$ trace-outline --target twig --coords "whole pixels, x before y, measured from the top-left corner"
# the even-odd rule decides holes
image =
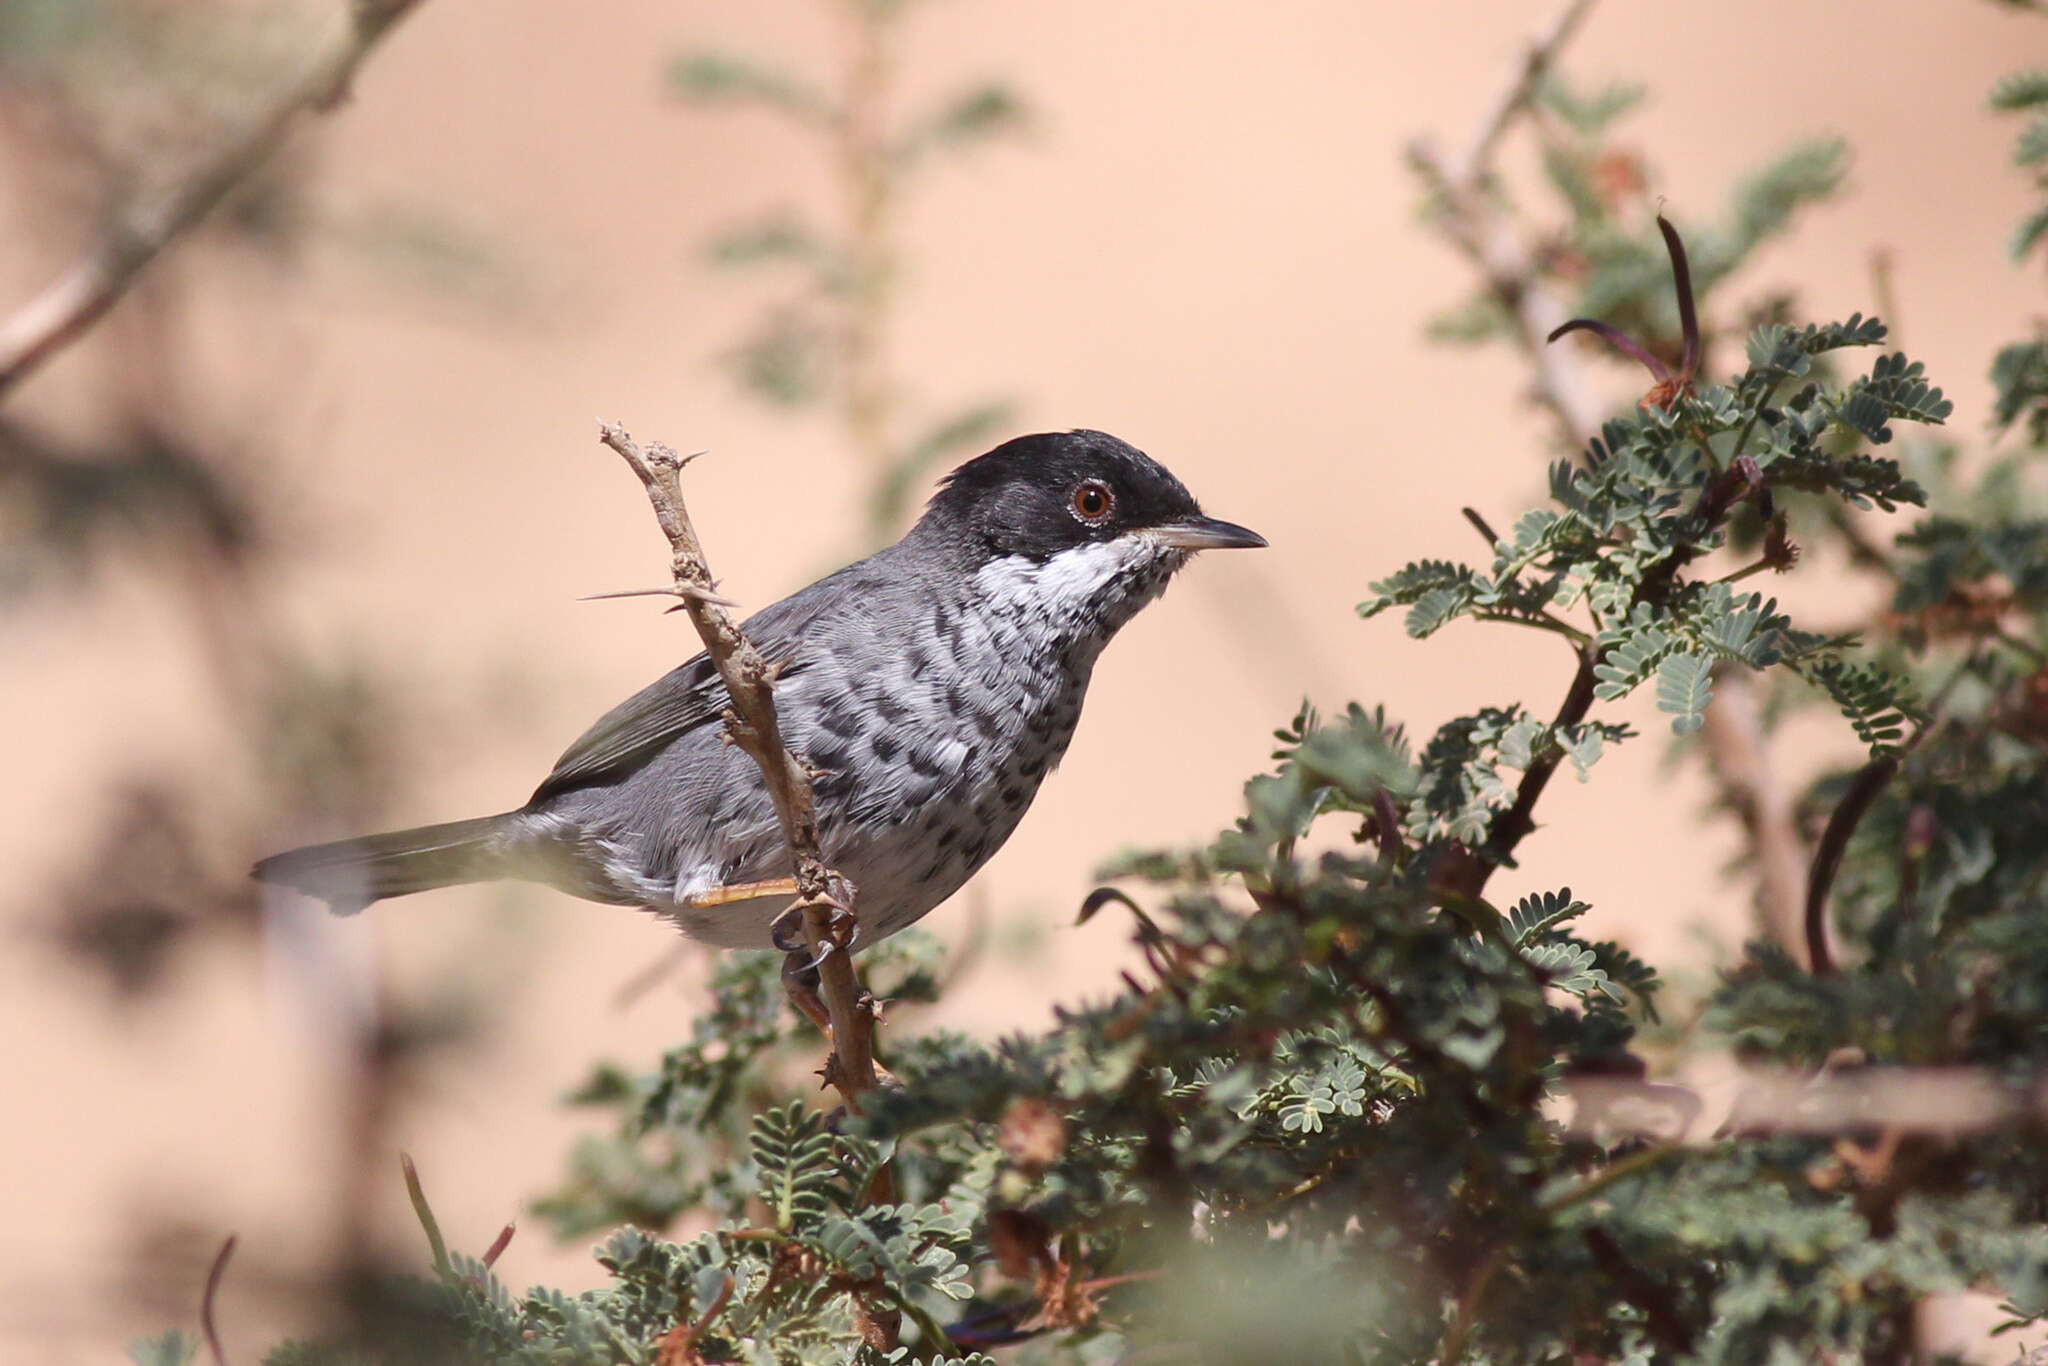
[[[1533,809],[1560,764],[1561,756],[1534,761],[1517,787],[1515,802],[1494,824],[1490,838],[1470,865],[1472,873],[1462,891],[1473,897],[1479,896],[1492,872],[1510,861],[1515,846],[1535,829]],[[1596,676],[1594,669],[1601,654],[1590,644],[1578,650],[1579,662],[1573,682],[1552,723],[1553,733],[1560,733],[1583,722],[1595,698]]]
[[[1578,447],[1599,431],[1607,409],[1569,353],[1547,349],[1543,340],[1567,319],[1564,306],[1540,285],[1535,259],[1487,191],[1493,153],[1504,134],[1529,107],[1541,79],[1592,7],[1593,0],[1569,0],[1525,48],[1505,86],[1489,107],[1461,155],[1453,162],[1426,138],[1415,138],[1408,150],[1409,163],[1426,179],[1437,196],[1436,215],[1447,236],[1479,267],[1492,294],[1513,320],[1518,344],[1536,368],[1536,398],[1556,415],[1571,446]]]
[[[1560,1081],[1555,1097],[1569,1106],[1564,1132],[1610,1144],[1636,1138],[1691,1148],[1711,1147],[1730,1138],[1790,1134],[1831,1137],[1890,1130],[1952,1142],[1964,1136],[2004,1129],[2037,1128],[2048,1121],[2048,1075],[2038,1070],[2014,1073],[1989,1067],[1873,1065],[1816,1073],[1806,1068],[1736,1065],[1732,1074],[1717,1071],[1709,1093],[1672,1083],[1611,1076],[1574,1076]]]
[[[1494,150],[1512,122],[1525,111],[1559,50],[1568,42],[1592,8],[1593,0],[1567,0],[1548,25],[1525,46],[1513,75],[1480,122],[1455,168],[1457,178],[1464,183],[1476,183],[1489,173]]]
[[[1894,753],[1872,760],[1860,770],[1831,815],[1816,848],[1808,883],[1804,922],[1809,968],[1817,976],[1832,974],[1835,970],[1827,932],[1827,899],[1849,840],[1872,804],[1901,766],[1902,753]]]
[[[123,296],[139,274],[160,251],[199,222],[234,188],[274,153],[303,115],[331,110],[344,100],[356,71],[371,49],[420,0],[349,0],[343,30],[306,60],[305,66],[239,128],[172,183],[131,203],[109,224],[100,240],[51,284],[0,323],[0,396],[92,325]]]
[[[236,1235],[229,1235],[224,1241],[211,1266],[205,1284],[201,1307],[201,1326],[214,1366],[228,1366],[217,1328],[214,1311],[217,1294],[228,1262],[237,1244]]]
[[[1437,1358],[1441,1366],[1455,1366],[1462,1361],[1470,1334],[1476,1324],[1481,1300],[1506,1261],[1510,1245],[1503,1241],[1495,1244],[1475,1269],[1459,1296],[1453,1321],[1444,1339]]]
[[[833,1053],[826,1072],[851,1111],[860,1111],[860,1096],[878,1084],[872,1054],[873,1017],[856,980],[848,952],[856,888],[823,861],[810,772],[790,752],[780,730],[772,695],[777,670],[744,635],[720,598],[682,496],[679,475],[686,458],[658,443],[643,451],[620,424],[601,424],[601,441],[624,459],[641,481],[672,552],[671,571],[684,608],[725,683],[731,704],[725,719],[732,740],[759,765],[791,855],[806,940],[819,969],[821,990],[832,1027]]]

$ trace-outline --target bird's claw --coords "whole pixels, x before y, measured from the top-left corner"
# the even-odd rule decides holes
[[[825,930],[825,945],[811,967],[823,962],[833,947],[849,949],[858,927],[857,916],[851,907],[832,890],[819,900],[830,910]],[[793,953],[808,947],[808,939],[804,932],[807,904],[800,901],[786,908],[770,924],[770,938],[774,947],[785,953]]]
[[[804,913],[802,903],[794,903],[778,914],[771,923],[770,930],[771,941],[775,948],[785,953],[795,953],[807,946],[802,934]]]

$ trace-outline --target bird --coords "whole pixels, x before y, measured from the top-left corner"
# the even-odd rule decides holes
[[[1100,431],[1080,429],[1016,437],[952,470],[902,539],[754,614],[741,629],[779,669],[773,691],[784,741],[813,774],[822,854],[858,890],[851,947],[869,945],[916,922],[960,888],[1008,839],[1071,741],[1100,651],[1199,550],[1266,546],[1246,527],[1208,517],[1177,477],[1133,446]],[[496,878],[536,881],[595,902],[644,907],[673,922],[690,938],[723,948],[793,948],[774,928],[790,897],[791,860],[761,772],[724,734],[725,687],[709,655],[699,654],[605,714],[566,750],[524,805],[504,813],[292,849],[258,861],[252,873],[352,914],[379,900]]]

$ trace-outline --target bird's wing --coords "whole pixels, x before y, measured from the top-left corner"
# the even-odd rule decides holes
[[[698,655],[606,713],[562,754],[550,773],[533,794],[531,804],[633,768],[674,739],[720,716],[728,695],[708,655]]]
[[[552,771],[535,792],[529,804],[631,772],[682,736],[718,719],[728,705],[728,692],[708,654],[699,654],[605,714],[560,757]],[[764,609],[742,623],[741,630],[771,664],[779,665],[778,681],[786,681],[812,666],[817,656],[807,645],[820,630],[829,633],[835,620],[843,630],[848,619],[864,620],[873,599],[895,582],[887,565],[889,549],[837,572]]]
[[[588,786],[635,769],[678,738],[719,718],[728,704],[728,692],[709,654],[699,654],[606,713],[565,751],[528,803],[536,804],[565,791]],[[801,634],[818,612],[800,595],[769,607],[742,625],[745,633],[769,662],[781,664],[779,680],[802,672],[808,663],[801,645]]]

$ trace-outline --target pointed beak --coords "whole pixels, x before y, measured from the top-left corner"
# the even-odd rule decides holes
[[[1269,543],[1260,535],[1242,526],[1207,517],[1197,517],[1160,525],[1151,529],[1151,534],[1168,546],[1187,551],[1230,548],[1264,548]]]

